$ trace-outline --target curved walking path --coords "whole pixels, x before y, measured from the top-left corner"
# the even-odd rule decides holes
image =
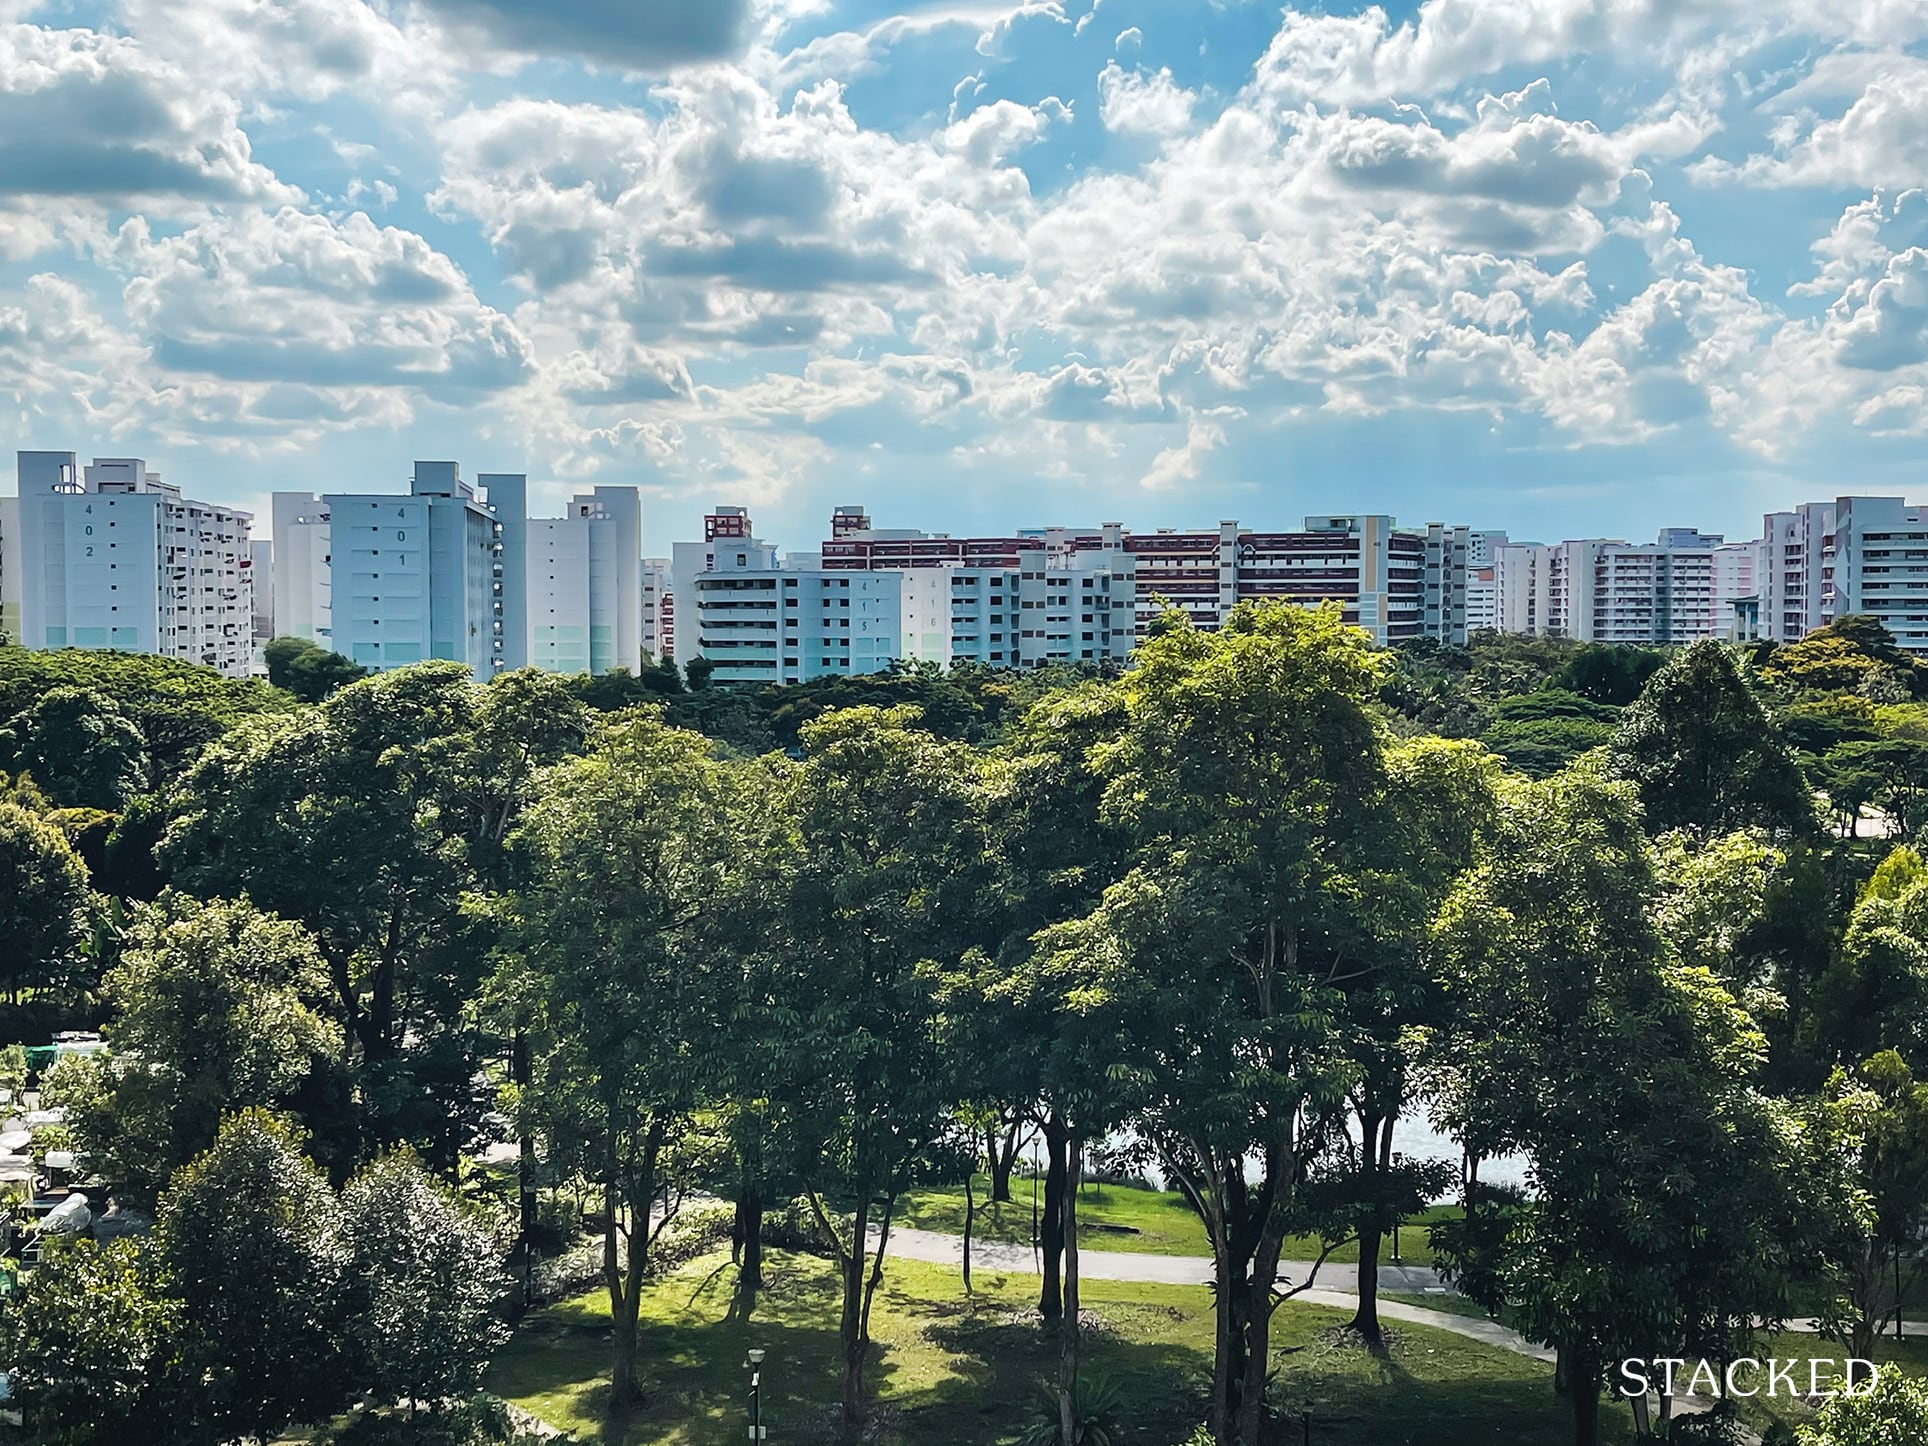
[[[1088,1279],[1187,1285],[1209,1284],[1213,1275],[1211,1258],[1096,1250],[1079,1248],[1079,1276]],[[1378,1310],[1384,1318],[1429,1326],[1549,1363],[1554,1354],[1495,1321],[1381,1299]],[[1293,1299],[1302,1303],[1347,1309],[1356,1304],[1356,1266],[1328,1262],[1313,1276],[1313,1262],[1281,1262],[1280,1277],[1294,1286],[1310,1279],[1333,1283],[1301,1290]],[[912,1228],[892,1228],[889,1249],[907,1259],[962,1268],[962,1237]],[[972,1269],[1025,1274],[1041,1274],[1039,1259],[1031,1247],[1004,1242],[972,1241]],[[1444,1291],[1431,1267],[1384,1265],[1379,1270],[1379,1289],[1409,1293]]]
[[[1209,1284],[1213,1276],[1210,1257],[1107,1251],[1080,1247],[1080,1276],[1092,1279],[1172,1284]],[[1539,1359],[1552,1359],[1551,1354],[1494,1322],[1450,1312],[1437,1311],[1381,1298],[1380,1311],[1385,1317],[1436,1326]],[[908,1259],[962,1267],[962,1237],[911,1228],[892,1228],[890,1249]],[[1329,1261],[1318,1269],[1315,1284],[1292,1298],[1305,1302],[1350,1308],[1356,1300],[1356,1265]],[[1031,1246],[1003,1242],[973,1240],[973,1267],[1014,1273],[1041,1274],[1038,1255]],[[1452,1294],[1430,1266],[1382,1264],[1378,1270],[1378,1290],[1406,1294]],[[1280,1278],[1293,1286],[1313,1278],[1313,1261],[1281,1261]],[[1786,1321],[1786,1331],[1818,1334],[1818,1322],[1808,1317]],[[1905,1322],[1902,1335],[1909,1339],[1928,1339],[1928,1322]],[[1490,1325],[1499,1335],[1485,1335],[1470,1328]]]

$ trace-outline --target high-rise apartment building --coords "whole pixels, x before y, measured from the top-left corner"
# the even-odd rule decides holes
[[[1364,628],[1381,647],[1427,635],[1428,534],[1398,529],[1392,518],[1381,515],[1323,515],[1306,518],[1300,531],[1257,533],[1227,520],[1214,532],[1161,531],[1128,535],[1125,543],[1137,561],[1140,631],[1158,611],[1160,598],[1186,611],[1198,626],[1213,628],[1242,600],[1273,599],[1310,607],[1336,601],[1348,622]],[[1451,586],[1435,578],[1437,626],[1464,634],[1463,584]],[[1453,543],[1442,529],[1442,542],[1432,550],[1439,559],[1450,554]]]
[[[710,568],[691,577],[686,595],[693,600],[694,645],[689,652],[712,663],[715,683],[789,683],[832,675],[879,673],[904,654],[902,639],[903,598],[901,573],[783,567],[774,547],[745,534],[711,536]]]
[[[1136,557],[1124,548],[1121,529],[1107,524],[1101,535],[1101,546],[1058,549],[1044,546],[1027,548],[1019,553],[1017,635],[1020,665],[1036,668],[1050,664],[1119,665],[1128,658],[1137,638],[1137,608]]]
[[[1017,567],[942,566],[907,569],[899,573],[902,611],[901,636],[904,657],[948,667],[958,663],[974,663],[1001,669],[1020,665],[1019,624],[1021,593]]]
[[[667,652],[672,656],[696,656],[700,650],[696,618],[695,578],[715,568],[719,547],[752,542],[753,527],[747,509],[737,506],[720,506],[705,517],[705,536],[702,542],[674,542],[666,590],[663,596],[662,620]],[[677,636],[677,622],[682,622],[685,636]]]
[[[1465,587],[1467,635],[1500,629],[1500,617],[1497,560],[1498,549],[1509,541],[1505,531],[1486,530],[1469,532]]]
[[[1503,544],[1495,551],[1498,624],[1505,631],[1615,644],[1662,645],[1728,635],[1733,600],[1753,593],[1759,550],[1757,543],[1726,544],[1724,537],[1685,528],[1664,529],[1654,544],[1633,544],[1611,539],[1573,540],[1551,545]]]
[[[863,507],[838,507],[822,557],[827,569],[906,571],[935,567],[1000,568],[1018,567],[1021,554],[1042,544],[1049,558],[1062,558],[1119,547],[1131,558],[1138,637],[1166,604],[1180,607],[1201,627],[1214,628],[1240,600],[1272,598],[1309,606],[1332,600],[1382,645],[1424,635],[1464,640],[1465,569],[1472,541],[1465,528],[1436,526],[1424,532],[1399,529],[1385,516],[1324,516],[1307,518],[1300,532],[1255,532],[1228,520],[1214,531],[1130,533],[1116,527],[1028,529],[1003,537],[966,538],[873,529]]]
[[[526,474],[482,473],[471,486],[453,462],[416,462],[409,495],[275,493],[276,623],[281,633],[308,637],[378,671],[433,657],[463,661],[483,680],[502,669],[531,665],[565,674],[638,667],[643,649],[640,495],[633,487],[599,487],[573,498],[563,518],[528,518]]]
[[[271,590],[274,627],[277,635],[305,639],[333,651],[329,513],[325,502],[310,493],[278,492],[271,495]]]
[[[640,495],[634,487],[600,487],[574,498],[562,518],[530,519],[526,524],[527,662],[546,672],[603,674],[616,667],[637,670],[644,649]],[[505,594],[512,591],[505,546]]]
[[[18,454],[19,634],[22,644],[36,649],[95,648],[159,654],[212,667],[231,677],[249,676],[252,651],[253,573],[248,513],[190,499],[135,458],[98,458],[82,470],[71,452],[24,451]]]
[[[670,561],[662,558],[644,558],[640,568],[640,623],[643,650],[655,659],[674,655],[674,632],[673,609],[669,593]]]
[[[500,668],[504,654],[499,523],[474,486],[462,479],[456,462],[417,462],[408,495],[332,493],[319,501],[328,526],[327,574],[330,645],[356,663],[380,671],[432,658],[465,663],[484,682]]]
[[[1765,515],[1757,587],[1759,598],[1759,629],[1767,639],[1778,642],[1795,641],[1827,622],[1832,599],[1831,548],[1836,523],[1836,502],[1804,503],[1789,511]]]
[[[1824,577],[1833,585],[1822,603],[1829,616],[1864,615],[1878,620],[1893,636],[1898,646],[1912,653],[1928,655],[1928,507],[1893,497],[1843,497],[1836,500],[1831,547],[1827,550]]]
[[[274,624],[274,600],[272,554],[272,543],[268,540],[251,541],[249,551],[252,564],[253,601],[251,622],[254,640],[258,645],[276,636]]]
[[[1422,635],[1445,643],[1463,645],[1468,637],[1467,592],[1472,545],[1470,528],[1464,525],[1450,526],[1433,522],[1426,530],[1423,575]]]

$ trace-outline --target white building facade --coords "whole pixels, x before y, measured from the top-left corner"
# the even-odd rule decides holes
[[[36,649],[94,648],[158,654],[211,667],[232,678],[249,676],[252,656],[253,572],[248,513],[187,498],[136,458],[104,458],[79,469],[74,453],[22,451],[18,457],[19,635],[23,645]]]
[[[276,635],[305,639],[333,651],[329,513],[323,500],[309,493],[277,492],[271,495],[272,612]]]
[[[644,558],[639,569],[640,593],[639,619],[644,651],[657,660],[674,653],[673,608],[669,600],[670,561],[663,558]]]
[[[527,662],[548,672],[604,674],[616,666],[636,671],[644,651],[640,494],[634,487],[611,486],[572,499],[564,518],[530,519],[526,525]]]
[[[1836,500],[1831,546],[1825,551],[1823,609],[1829,617],[1864,615],[1875,618],[1892,634],[1899,648],[1928,657],[1928,506],[1911,504],[1897,497],[1843,497]]]
[[[1665,529],[1654,544],[1631,544],[1615,539],[1581,539],[1549,545],[1503,543],[1495,549],[1496,614],[1501,631],[1622,645],[1666,645],[1729,635],[1734,600],[1754,593],[1761,549],[1754,543],[1727,544],[1723,537],[1684,528]]]
[[[1466,631],[1469,635],[1484,631],[1497,631],[1500,627],[1500,613],[1497,562],[1498,550],[1509,542],[1505,531],[1469,531],[1465,586]]]
[[[901,575],[895,572],[826,571],[820,568],[785,568],[771,545],[746,537],[717,540],[710,569],[691,578],[695,634],[688,656],[703,656],[713,667],[712,680],[720,684],[793,683],[826,676],[867,674],[882,671],[905,655],[902,643],[903,592]]]
[[[503,662],[499,524],[473,485],[464,481],[455,462],[416,462],[409,494],[329,494],[323,499],[330,531],[328,562],[332,647],[354,662],[379,672],[433,658],[462,662],[482,682],[494,676]]]
[[[1760,631],[1767,639],[1778,642],[1793,642],[1822,626],[1830,616],[1832,598],[1831,551],[1838,505],[1833,501],[1802,504],[1792,510],[1765,515],[1758,580]]]

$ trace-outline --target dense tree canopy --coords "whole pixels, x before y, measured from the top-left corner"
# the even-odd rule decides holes
[[[831,1261],[845,1438],[873,1435],[871,1322],[909,1190],[964,1180],[980,1158],[1006,1202],[1022,1139],[1038,1136],[1040,1313],[1052,1332],[1058,1434],[1081,1431],[1080,1179],[1104,1165],[1155,1166],[1196,1213],[1212,1252],[1215,1347],[1205,1411],[1218,1446],[1260,1446],[1276,1435],[1274,1312],[1307,1283],[1287,1259],[1357,1242],[1358,1335],[1381,1343],[1374,1264],[1382,1235],[1454,1185],[1452,1166],[1399,1161],[1394,1127],[1425,1112],[1466,1151],[1457,1204],[1436,1245],[1459,1288],[1558,1352],[1578,1442],[1594,1440],[1606,1367],[1621,1354],[1734,1356],[1763,1326],[1800,1312],[1856,1345],[1887,1323],[1920,1247],[1928,1056],[1928,868],[1909,844],[1928,794],[1928,706],[1915,701],[1921,667],[1867,620],[1844,620],[1790,647],[1648,649],[1497,635],[1378,651],[1335,610],[1245,605],[1210,633],[1171,612],[1118,673],[901,666],[877,677],[743,690],[664,661],[590,680],[424,664],[364,679],[309,648],[276,647],[277,688],[147,658],[0,649],[0,950],[23,1045],[70,1023],[104,1029],[106,1053],[62,1061],[39,1081],[69,1143],[127,1205],[159,1204],[150,1244],[52,1254],[0,1320],[36,1423],[98,1384],[92,1441],[138,1441],[154,1410],[209,1444],[330,1415],[358,1392],[431,1409],[470,1390],[498,1340],[504,1240],[514,1233],[518,1300],[592,1251],[608,1301],[612,1403],[646,1401],[659,1363],[641,1309],[646,1282],[701,1191],[729,1197],[738,1319],[756,1309],[764,1236]],[[1480,1183],[1484,1161],[1517,1155],[1529,1194]]]
[[[1780,738],[1778,729],[1746,682],[1731,651],[1717,641],[1705,640],[1688,645],[1654,675],[1613,734],[1612,751],[1614,771],[1637,786],[1649,829],[1657,833],[1683,827],[1717,835],[1750,826],[1797,837],[1814,831],[1814,805],[1800,770]]]
[[[22,989],[48,985],[68,974],[85,937],[88,896],[88,873],[57,826],[33,810],[0,798],[0,986],[15,1000]]]
[[[270,683],[305,703],[319,703],[342,687],[366,675],[366,670],[345,657],[306,639],[285,636],[272,639],[262,649]]]

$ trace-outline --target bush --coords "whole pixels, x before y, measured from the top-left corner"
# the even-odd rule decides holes
[[[1057,1388],[1052,1382],[1040,1380],[1037,1385],[1036,1403],[1032,1418],[1018,1436],[1019,1446],[1113,1446],[1122,1439],[1121,1414],[1122,1393],[1116,1381],[1103,1375],[1086,1375],[1079,1380],[1074,1416],[1074,1441],[1065,1443],[1061,1428]]]
[[[1879,1370],[1873,1387],[1855,1395],[1837,1395],[1823,1404],[1814,1421],[1797,1428],[1799,1446],[1928,1446],[1928,1380],[1908,1377],[1892,1366]]]
[[[365,1414],[330,1437],[333,1446],[574,1446],[575,1438],[566,1434],[545,1434],[538,1419],[494,1396],[482,1394],[450,1411],[434,1416],[376,1413]]]
[[[806,1198],[799,1197],[778,1208],[765,1211],[759,1236],[767,1247],[823,1256],[831,1255],[831,1244],[825,1239]]]
[[[666,1226],[651,1247],[649,1269],[652,1276],[666,1275],[730,1242],[734,1212],[730,1206],[716,1205],[681,1213]]]

